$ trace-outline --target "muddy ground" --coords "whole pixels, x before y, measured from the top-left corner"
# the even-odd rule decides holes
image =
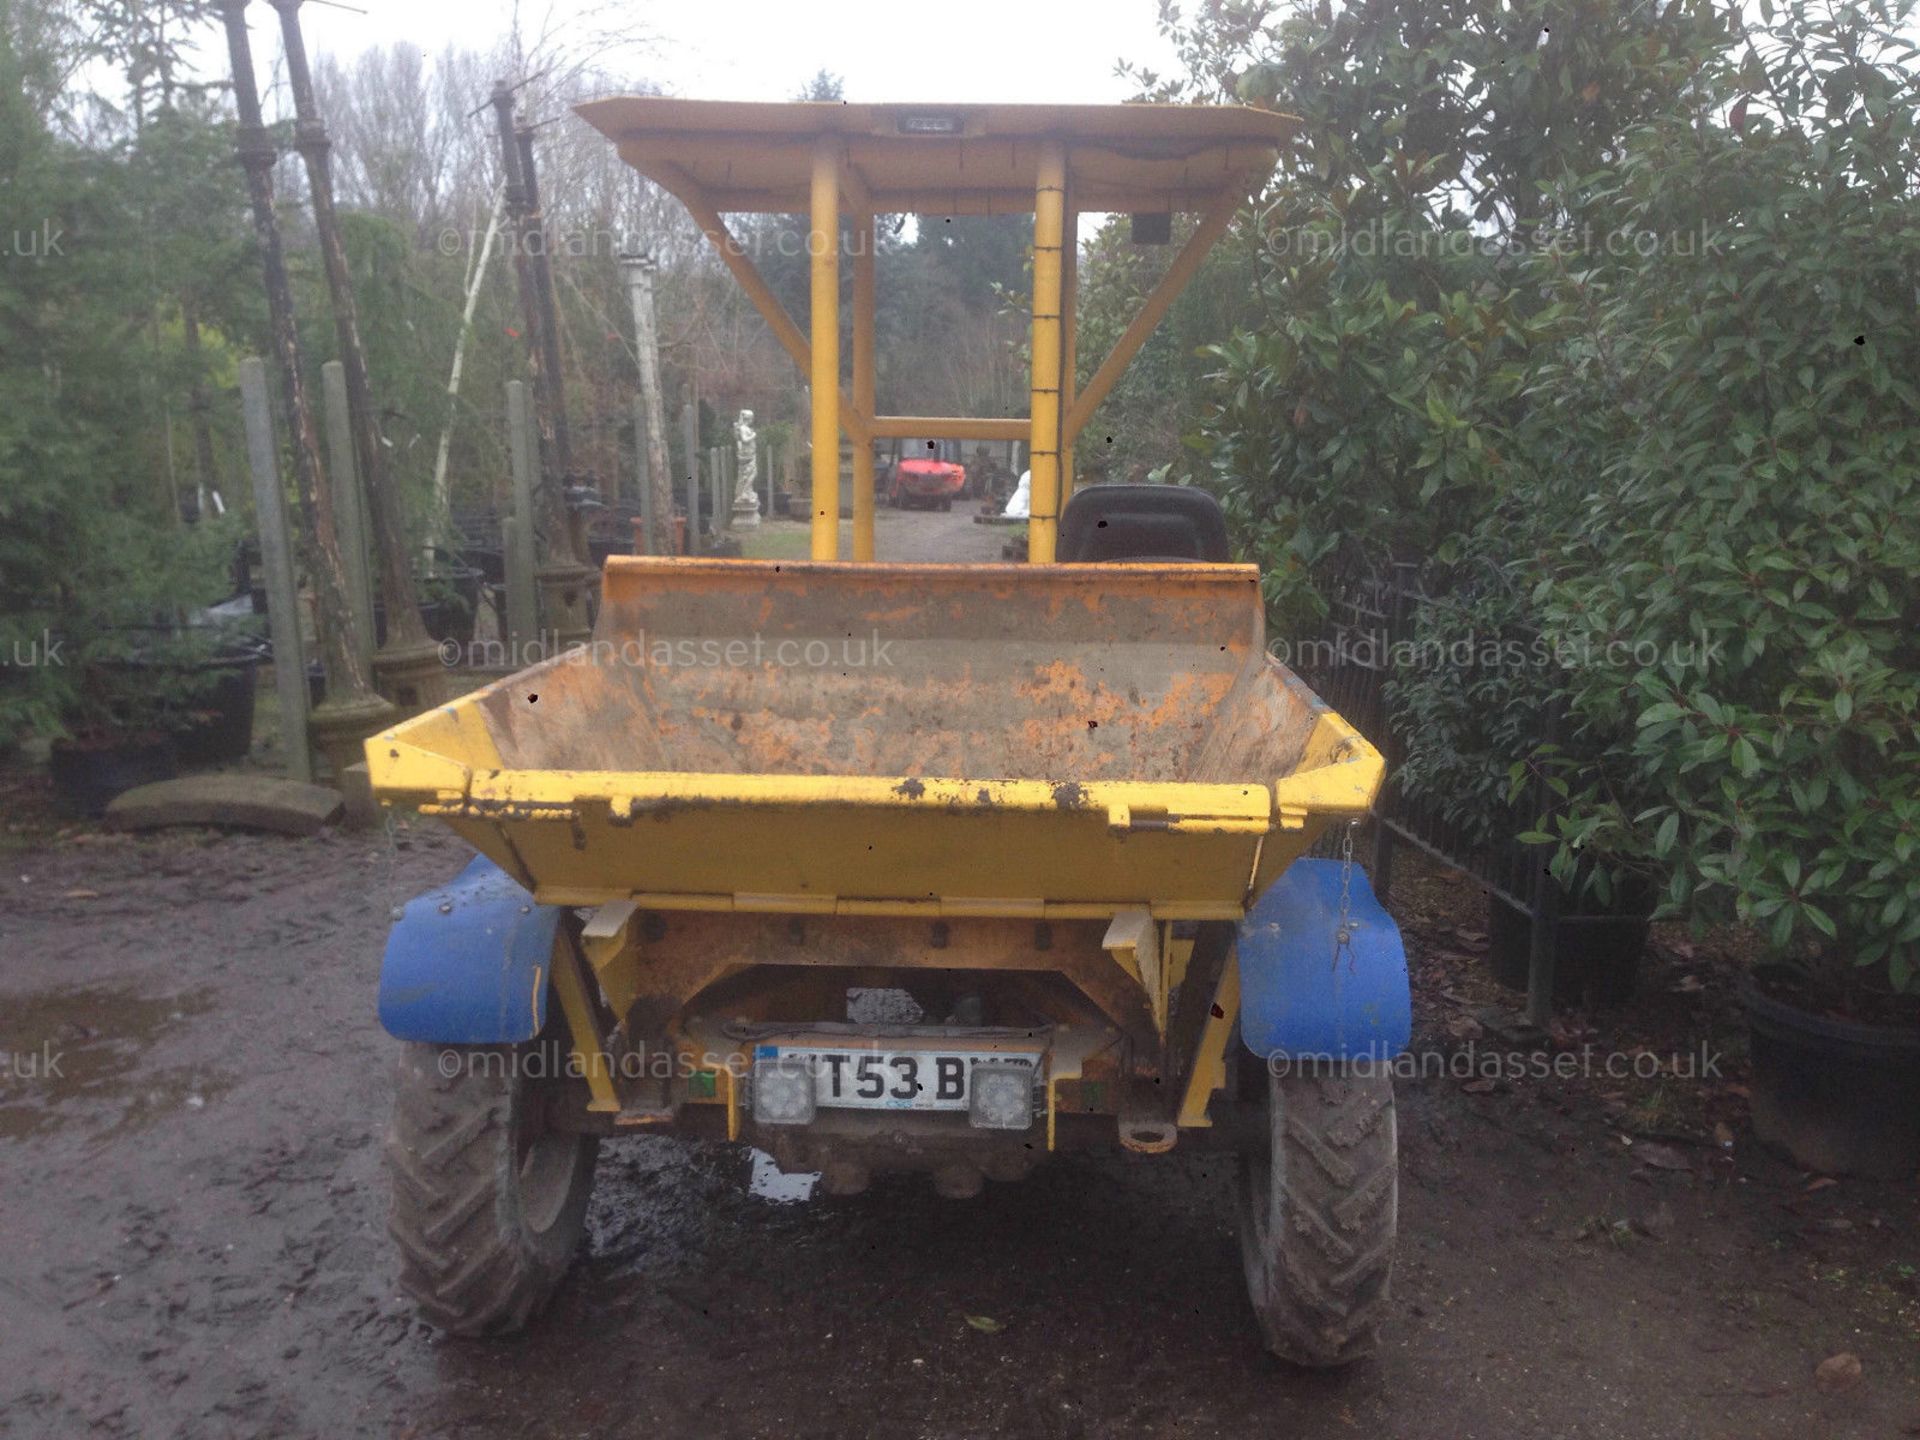
[[[859,1198],[778,1205],[749,1193],[746,1153],[651,1138],[605,1150],[587,1249],[538,1331],[513,1343],[446,1342],[412,1320],[393,1287],[378,1150],[393,1048],[373,1021],[377,961],[390,905],[459,868],[458,842],[419,827],[387,838],[328,834],[311,842],[184,832],[148,840],[13,837],[0,883],[0,1049],[12,1057],[0,1104],[5,1220],[0,1233],[0,1431],[21,1436],[541,1436],[630,1435],[1716,1437],[1898,1436],[1920,1425],[1915,1187],[1814,1183],[1735,1137],[1731,1157],[1675,1139],[1650,1166],[1625,1144],[1591,1085],[1428,1078],[1401,1084],[1403,1245],[1385,1354],[1343,1379],[1293,1374],[1262,1356],[1244,1300],[1222,1166],[1204,1157],[1068,1158],[971,1203],[940,1202],[916,1179],[883,1184]],[[1469,967],[1421,904],[1459,889],[1435,877],[1403,887],[1422,978],[1422,1046],[1458,1046],[1448,967]],[[1858,1383],[1827,1394],[1814,1367],[1841,1351],[1861,1358]],[[1655,1006],[1696,1006],[1656,957],[1648,981]]]
[[[1822,1182],[1759,1153],[1746,1130],[1731,968],[1677,940],[1656,951],[1628,1010],[1566,1020],[1559,1043],[1628,1056],[1641,1078],[1488,1078],[1502,1042],[1474,1016],[1490,997],[1472,889],[1437,872],[1408,871],[1394,899],[1414,960],[1420,1076],[1400,1083],[1402,1245],[1384,1354],[1341,1378],[1292,1373],[1262,1354],[1244,1295],[1224,1164],[1206,1155],[1067,1157],[970,1202],[941,1202],[919,1178],[883,1182],[861,1197],[776,1204],[755,1191],[748,1151],[631,1139],[604,1149],[587,1247],[539,1328],[515,1342],[447,1342],[415,1321],[395,1291],[379,1153],[394,1049],[373,1016],[378,961],[391,908],[461,868],[459,843],[427,825],[302,841],[189,832],[132,840],[54,822],[39,774],[0,774],[0,1435],[186,1437],[677,1436],[1444,1437],[1889,1437],[1920,1432],[1920,1187]],[[988,558],[1005,537],[960,515],[883,516],[883,553],[909,558]],[[1815,1367],[1842,1353],[1859,1357],[1859,1379],[1823,1389]],[[764,546],[804,546],[804,527],[769,524]]]

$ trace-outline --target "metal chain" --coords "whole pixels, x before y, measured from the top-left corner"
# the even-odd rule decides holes
[[[1334,941],[1333,964],[1337,967],[1342,957],[1346,956],[1351,964],[1351,948],[1353,936],[1353,924],[1351,910],[1351,883],[1354,865],[1353,852],[1358,820],[1350,820],[1343,834],[1340,848],[1341,870],[1340,911]]]
[[[382,887],[383,896],[388,909],[390,922],[398,922],[403,916],[403,907],[396,897],[396,870],[398,859],[395,811],[384,805],[380,808],[382,832],[384,841]]]

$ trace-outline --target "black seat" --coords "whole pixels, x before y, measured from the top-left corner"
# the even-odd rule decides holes
[[[1056,559],[1065,562],[1157,561],[1225,563],[1231,558],[1224,515],[1218,501],[1209,492],[1184,486],[1160,484],[1117,484],[1092,486],[1074,491],[1061,519]]]

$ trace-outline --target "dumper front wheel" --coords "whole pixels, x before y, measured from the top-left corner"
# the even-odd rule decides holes
[[[1242,1249],[1252,1302],[1269,1349],[1284,1360],[1314,1369],[1343,1366],[1373,1353],[1386,1304],[1397,1222],[1397,1136],[1391,1078],[1384,1073],[1259,1073],[1249,1075],[1248,1099],[1258,1103],[1264,1088],[1266,1148],[1243,1156],[1239,1188]]]
[[[557,1073],[550,1048],[538,1046],[460,1047],[408,1044],[398,1066],[394,1118],[385,1149],[393,1196],[390,1229],[401,1256],[401,1285],[429,1322],[458,1335],[497,1335],[519,1330],[545,1304],[569,1267],[581,1237],[597,1156],[597,1138],[553,1128],[549,1122]]]

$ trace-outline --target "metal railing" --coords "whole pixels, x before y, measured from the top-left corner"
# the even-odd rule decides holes
[[[1543,1027],[1551,1014],[1556,970],[1555,942],[1561,922],[1561,890],[1548,868],[1549,848],[1498,835],[1488,841],[1427,796],[1409,795],[1394,777],[1407,753],[1407,737],[1395,722],[1389,694],[1398,657],[1412,651],[1422,607],[1439,602],[1424,586],[1420,566],[1402,563],[1380,571],[1349,569],[1329,579],[1330,611],[1323,633],[1295,669],[1317,693],[1384,753],[1389,775],[1372,811],[1370,877],[1383,903],[1391,889],[1395,850],[1408,845],[1467,875],[1496,900],[1527,916],[1530,927],[1527,1016]],[[1542,779],[1536,783],[1533,816],[1550,816],[1557,798]],[[1543,715],[1539,743],[1551,743],[1557,726],[1551,714]],[[1340,837],[1328,836],[1315,853],[1333,854]]]

